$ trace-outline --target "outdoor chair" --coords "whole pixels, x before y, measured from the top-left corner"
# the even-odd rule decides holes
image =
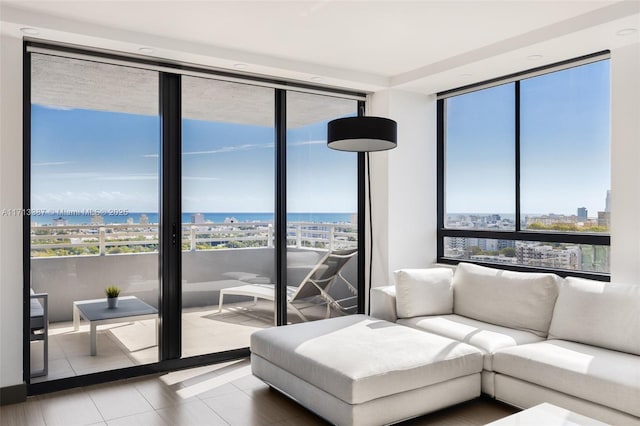
[[[298,286],[287,286],[287,306],[293,310],[303,321],[309,320],[294,303],[299,301],[319,298],[323,301],[319,304],[326,304],[326,318],[329,317],[331,308],[345,312],[356,305],[346,307],[345,304],[356,299],[357,289],[342,276],[341,271],[351,258],[357,254],[357,250],[331,251],[321,256],[318,262],[311,267]],[[269,283],[253,283],[247,285],[225,288],[220,290],[218,313],[221,312],[225,295],[248,296],[254,298],[254,304],[260,299],[275,301],[275,284]],[[329,292],[339,277],[347,286],[349,296],[341,299],[335,299]]]
[[[48,293],[35,293],[32,288],[30,291],[30,341],[43,341],[43,369],[39,371],[31,371],[31,377],[36,377],[48,375]]]

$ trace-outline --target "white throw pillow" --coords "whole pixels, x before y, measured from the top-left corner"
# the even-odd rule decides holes
[[[548,332],[561,278],[554,274],[542,273],[517,272],[485,267],[473,264],[461,263],[457,266],[453,279],[454,301],[454,313],[473,319],[507,327],[531,332],[542,337],[546,337]]]
[[[640,285],[631,285],[613,284],[571,277],[567,277],[561,287],[555,307],[549,333],[549,338],[566,340],[593,345],[633,354],[640,355]]]
[[[429,269],[401,269],[394,272],[396,291],[396,305],[398,318],[410,318],[418,316],[430,315],[451,314],[453,307],[453,293],[451,285],[453,272],[450,268],[431,268]]]

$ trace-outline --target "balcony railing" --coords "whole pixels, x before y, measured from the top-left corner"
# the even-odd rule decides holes
[[[93,225],[37,226],[31,227],[31,257],[84,256],[100,256],[130,253],[157,252],[159,247],[158,232],[158,224],[121,224]],[[186,223],[182,224],[182,251],[191,251],[240,248],[274,247],[273,223],[267,222],[242,222],[240,223],[206,223],[196,224]],[[287,246],[298,248],[317,248],[331,250],[357,248],[357,226],[353,224],[289,222],[287,226]]]

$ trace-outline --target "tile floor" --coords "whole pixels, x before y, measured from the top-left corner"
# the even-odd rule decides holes
[[[71,322],[50,323],[49,336],[49,371],[47,376],[32,378],[33,383],[156,362],[158,358],[158,350],[154,336],[155,330],[154,320],[128,322],[99,326],[97,334],[97,356],[89,356],[89,324],[85,321],[81,321],[80,331],[75,332]],[[274,322],[273,313],[273,302],[261,300],[254,305],[252,301],[224,305],[222,312],[218,313],[218,306],[192,308],[183,310],[182,347],[184,357],[213,353],[249,346],[249,337],[253,331],[272,326]],[[31,369],[35,371],[42,369],[42,342],[34,342],[31,346]],[[325,316],[325,307],[307,304],[304,313],[312,319],[319,319]],[[300,321],[293,311],[288,315],[292,322]],[[336,311],[331,315],[340,315]]]
[[[0,406],[0,425],[5,426],[41,426],[106,425],[113,426],[160,425],[164,426],[215,425],[249,426],[326,425],[324,421],[294,402],[268,387],[251,374],[249,360],[230,362],[144,377],[31,397],[24,403]],[[410,426],[433,425],[443,426],[456,425],[481,425],[514,413],[517,409],[486,399],[481,398],[403,423]]]

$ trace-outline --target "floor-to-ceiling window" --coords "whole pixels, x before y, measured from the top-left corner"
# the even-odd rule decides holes
[[[158,290],[158,157],[159,149],[158,72],[41,54],[31,54],[31,106],[30,243],[31,289],[34,293],[47,295],[48,340],[32,338],[31,351],[31,367],[35,381],[56,379],[155,362],[158,358],[156,329]],[[120,290],[118,309],[108,309],[105,300],[105,288],[116,285]],[[31,305],[36,309],[45,304],[44,298],[33,298]],[[30,337],[42,335],[35,322]]]
[[[362,94],[331,91],[293,92],[288,85],[157,65],[148,61],[27,43],[25,91],[27,106],[25,117],[25,207],[30,215],[25,230],[25,299],[33,308],[25,314],[26,371],[31,370],[30,389],[39,392],[248,355],[249,334],[256,329],[289,322],[356,313],[361,266],[358,262],[358,209],[360,196],[358,154],[330,151],[326,146],[326,121],[356,114]],[[117,307],[109,307],[105,290],[112,285],[120,290]],[[288,284],[294,301],[278,291]]]

